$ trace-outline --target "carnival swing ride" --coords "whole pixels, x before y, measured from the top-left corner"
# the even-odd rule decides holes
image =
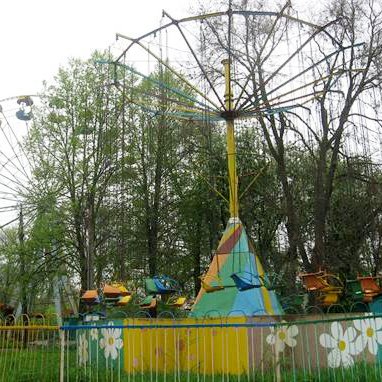
[[[119,48],[115,60],[100,63],[112,66],[115,74],[114,84],[123,92],[126,102],[140,108],[152,116],[206,124],[213,124],[225,128],[229,186],[229,197],[225,198],[217,189],[216,192],[228,202],[230,218],[208,270],[201,278],[201,287],[191,311],[192,316],[263,315],[283,314],[283,309],[275,291],[277,280],[267,275],[239,217],[239,201],[250,187],[240,193],[236,162],[235,128],[241,130],[256,123],[267,144],[274,150],[278,142],[295,143],[300,139],[312,151],[320,136],[316,103],[324,99],[331,104],[330,109],[332,120],[336,118],[336,108],[341,109],[344,103],[342,88],[346,82],[345,74],[360,70],[340,65],[363,43],[346,45],[337,39],[331,27],[336,21],[318,25],[302,20],[289,4],[275,11],[234,10],[230,1],[229,10],[176,19],[164,11],[160,27],[135,39],[117,33]],[[303,273],[299,275],[305,291],[314,296],[316,303],[325,308],[337,303],[345,296],[356,302],[370,302],[382,293],[377,277],[362,277],[344,282],[338,276],[319,269],[316,273]],[[174,281],[163,275],[146,281],[147,297],[140,306],[152,308],[156,303],[155,295],[168,295],[177,291]],[[126,85],[125,76],[134,76],[151,84],[145,91]],[[349,154],[360,149],[356,133],[348,136],[344,146]],[[378,133],[368,131],[368,141],[379,141]],[[373,152],[363,144],[363,154],[372,159]],[[354,124],[366,126],[361,117],[355,117]],[[178,306],[186,299],[179,297]],[[318,49],[321,44],[328,49]],[[94,290],[92,299],[97,297]]]

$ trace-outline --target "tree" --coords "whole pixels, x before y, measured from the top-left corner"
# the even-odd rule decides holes
[[[264,3],[248,1],[239,3],[232,2],[231,11],[237,11],[226,22],[209,20],[204,23],[204,35],[208,40],[208,54],[214,66],[222,56],[231,57],[232,64],[241,75],[234,79],[237,93],[243,97],[237,112],[252,113],[267,144],[268,150],[276,165],[277,175],[283,195],[283,207],[288,249],[288,261],[295,270],[301,260],[304,269],[314,271],[326,264],[327,254],[330,250],[328,232],[329,217],[333,209],[332,201],[340,159],[355,156],[354,152],[345,153],[344,144],[347,132],[366,119],[371,123],[380,124],[378,118],[369,117],[369,113],[376,115],[369,104],[378,104],[379,95],[372,91],[380,89],[381,81],[380,61],[381,57],[381,5],[375,2],[364,3],[355,1],[332,2],[326,12],[319,13],[320,20],[314,20],[307,23],[297,20],[290,2],[279,8],[273,7],[273,17],[251,13],[253,9],[264,10]],[[314,182],[305,192],[296,193],[294,156],[289,153],[297,148],[309,154],[308,160]],[[307,228],[304,208],[308,200],[313,220]],[[293,35],[297,36],[298,48],[291,51],[288,38]],[[285,58],[277,59],[277,53],[285,54]]]
[[[115,171],[110,159],[117,149],[114,144],[117,126],[117,104],[113,88],[108,85],[110,74],[107,66],[96,63],[104,56],[96,52],[88,62],[72,60],[67,69],[60,69],[55,81],[55,85],[46,88],[43,95],[43,105],[41,111],[36,116],[27,149],[35,159],[34,178],[37,185],[31,198],[42,200],[47,195],[54,195],[57,209],[61,210],[61,217],[68,233],[66,244],[78,255],[77,264],[80,271],[82,289],[94,288],[94,263],[98,248],[108,234],[96,230],[97,223],[101,225],[100,214],[107,190]]]

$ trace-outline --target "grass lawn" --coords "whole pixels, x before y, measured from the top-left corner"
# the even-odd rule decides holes
[[[259,369],[251,373],[238,376],[218,375],[210,376],[201,374],[179,372],[164,375],[155,373],[156,371],[126,375],[122,370],[113,370],[104,368],[86,367],[77,367],[75,350],[70,352],[69,359],[65,358],[65,376],[64,381],[87,382],[97,381],[102,382],[147,382],[152,381],[181,382],[233,382],[258,381],[271,382],[276,381],[274,371],[269,371],[262,375]],[[11,350],[7,349],[0,349],[0,382],[48,382],[59,381],[60,352],[58,346],[44,348]],[[343,369],[320,369],[310,374],[305,370],[287,371],[281,370],[281,381],[316,382],[343,381],[378,382],[382,380],[382,369],[379,365],[360,363],[351,368]]]

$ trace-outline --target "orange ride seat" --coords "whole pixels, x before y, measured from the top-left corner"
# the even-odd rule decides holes
[[[99,301],[98,297],[98,293],[97,290],[87,290],[82,294],[81,299],[83,302],[92,303],[97,302]]]
[[[369,302],[372,301],[373,297],[374,297],[382,293],[382,288],[378,285],[376,281],[379,277],[367,276],[358,276],[357,279],[360,282],[361,288],[364,294],[365,299],[364,297],[365,302]]]
[[[303,285],[307,291],[314,291],[323,290],[329,287],[329,285],[322,277],[325,273],[321,271],[314,273],[300,273],[299,276],[301,279],[303,283]]]
[[[105,284],[102,291],[103,291],[103,295],[108,298],[115,298],[121,296],[121,292],[120,289],[110,285],[106,284]]]

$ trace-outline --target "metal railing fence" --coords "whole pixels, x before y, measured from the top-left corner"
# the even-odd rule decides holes
[[[0,322],[0,381],[9,382],[34,381],[39,382],[58,381],[63,382],[76,381],[80,382],[93,381],[108,382],[185,381],[189,382],[234,381],[382,381],[382,315],[372,315],[368,313],[333,313],[324,315],[320,313],[307,315],[241,317],[209,318],[204,319],[167,317],[151,318],[144,317],[108,319],[101,321],[82,322],[74,319],[60,327],[56,323],[55,317],[8,317]]]

